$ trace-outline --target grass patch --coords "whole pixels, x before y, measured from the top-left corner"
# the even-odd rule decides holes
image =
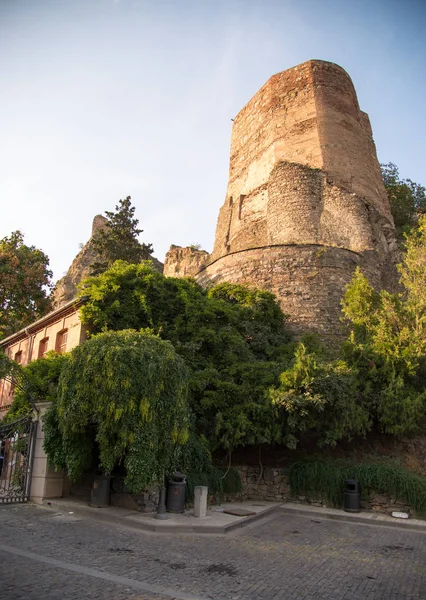
[[[305,460],[294,463],[289,470],[289,481],[292,495],[303,495],[314,497],[321,497],[332,506],[340,508],[343,506],[344,492],[344,483],[346,479],[355,479],[360,482],[363,495],[374,491],[378,493],[408,504],[419,515],[426,516],[426,478],[411,472],[398,465],[375,462],[376,463],[356,463],[344,461],[333,461]]]

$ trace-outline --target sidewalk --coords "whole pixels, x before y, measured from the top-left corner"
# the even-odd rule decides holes
[[[67,498],[44,500],[43,505],[47,508],[63,513],[92,519],[99,522],[115,524],[154,533],[175,534],[201,534],[224,535],[234,530],[245,526],[257,520],[270,515],[274,512],[289,516],[345,521],[347,523],[396,528],[426,533],[426,521],[415,519],[397,519],[371,511],[363,511],[359,513],[348,513],[338,509],[317,507],[306,505],[289,503],[283,504],[279,503],[250,501],[230,503],[225,503],[220,506],[214,506],[209,509],[205,518],[196,518],[193,514],[193,510],[189,510],[182,514],[175,514],[169,513],[169,518],[163,521],[155,519],[155,513],[141,513],[121,508],[112,507],[104,508],[94,508],[88,505],[85,501]],[[256,513],[253,515],[241,517],[223,513],[224,508],[229,509],[243,509]]]
[[[279,505],[279,510],[287,515],[304,516],[312,518],[344,521],[348,523],[358,523],[368,525],[390,527],[426,533],[426,520],[414,519],[415,518],[403,519],[398,519],[378,512],[367,510],[363,510],[358,513],[349,513],[339,509],[318,507],[308,505],[289,503]]]
[[[45,507],[56,510],[65,514],[70,513],[95,520],[138,529],[149,532],[173,534],[204,534],[223,535],[231,531],[244,526],[258,519],[270,514],[279,507],[280,503],[248,501],[244,502],[234,502],[212,507],[207,511],[207,517],[203,518],[194,517],[192,509],[182,514],[176,514],[168,513],[169,518],[165,520],[155,520],[155,513],[142,513],[117,507],[97,508],[90,507],[85,501],[67,498],[59,498],[42,501]],[[240,517],[224,513],[223,508],[230,509],[243,509],[255,513],[254,515]]]

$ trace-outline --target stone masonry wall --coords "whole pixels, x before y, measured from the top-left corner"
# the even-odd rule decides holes
[[[277,165],[286,163],[305,166],[311,170],[321,170],[326,177],[329,185],[340,188],[346,195],[340,206],[336,206],[334,212],[340,222],[346,216],[344,207],[351,194],[356,196],[375,209],[393,226],[393,222],[376,154],[368,116],[360,111],[353,84],[345,71],[336,65],[322,61],[310,61],[271,77],[235,118],[232,133],[229,179],[226,201],[219,214],[213,259],[239,249],[270,244],[268,223],[271,175]],[[303,209],[305,191],[310,191],[302,181],[298,182],[296,177],[289,176],[290,188],[275,207],[276,215],[286,220],[300,200]],[[333,221],[328,228],[328,235],[334,245],[340,245],[338,237],[341,223]],[[311,228],[305,229],[306,222],[298,223],[296,213],[296,231],[305,243],[309,241]],[[312,220],[327,217],[328,208],[316,205]],[[362,247],[369,244],[369,231],[359,233]],[[287,203],[291,195],[292,203]]]
[[[268,467],[263,469],[259,466],[238,466],[233,468],[239,472],[241,479],[243,488],[241,493],[227,496],[227,501],[242,500],[246,500],[280,502],[288,502],[306,504],[321,507],[327,506],[326,500],[318,496],[307,496],[301,495],[295,497],[291,495],[290,486],[288,480],[287,470],[283,468],[272,468]],[[362,499],[361,505],[363,509],[372,510],[390,515],[394,511],[400,511],[411,514],[411,509],[409,505],[392,498],[378,494],[372,491],[368,496]],[[342,493],[342,506],[343,504],[343,491]]]
[[[340,248],[327,247],[322,245],[281,245],[254,249],[228,255],[210,264],[199,273],[196,279],[202,286],[206,287],[228,281],[245,284],[272,291],[279,299],[283,312],[291,316],[289,324],[295,335],[311,332],[316,332],[327,338],[339,335],[341,309],[340,302],[354,269],[361,264],[373,285],[380,288],[380,272],[373,252],[358,253]]]

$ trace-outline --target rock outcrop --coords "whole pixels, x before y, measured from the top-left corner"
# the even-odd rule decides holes
[[[101,215],[96,215],[93,221],[91,237],[74,259],[66,275],[56,283],[53,293],[53,304],[54,308],[58,308],[72,299],[76,296],[78,289],[77,287],[80,282],[91,274],[92,266],[99,258],[93,247],[93,239],[98,230],[105,226],[107,219]],[[153,257],[151,259],[154,266],[158,271],[163,272],[163,264]]]
[[[210,258],[210,255],[205,251],[192,246],[188,247],[183,247],[172,245],[167,253],[164,264],[164,276],[177,277],[181,278],[186,277],[193,277],[206,265]]]

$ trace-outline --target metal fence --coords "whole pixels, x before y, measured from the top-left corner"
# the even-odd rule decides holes
[[[37,423],[30,417],[25,417],[12,423],[0,426],[0,504],[19,503],[23,503],[28,501],[30,493],[31,479],[31,474],[34,450],[35,434]]]

